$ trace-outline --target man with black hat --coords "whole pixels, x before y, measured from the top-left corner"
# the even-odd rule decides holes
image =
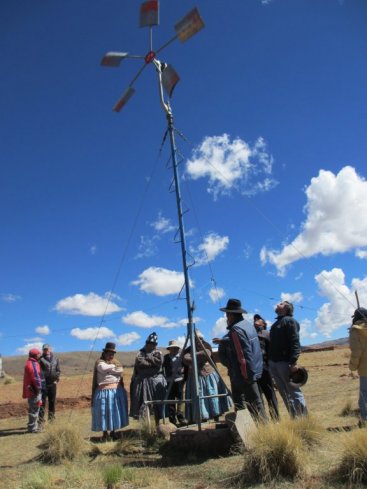
[[[44,344],[42,348],[43,352],[39,360],[43,382],[42,395],[42,406],[39,415],[39,421],[41,424],[44,422],[46,406],[46,402],[48,399],[48,421],[52,421],[55,417],[55,408],[56,402],[57,384],[59,381],[61,371],[60,370],[60,366],[58,358],[53,354],[51,346],[48,344]]]
[[[257,382],[257,380],[261,378],[263,362],[258,336],[254,327],[251,323],[245,321],[243,316],[247,311],[242,308],[240,299],[229,299],[226,306],[219,309],[226,314],[228,332],[222,339],[214,338],[212,342],[219,345],[218,352],[221,363],[227,367],[231,383],[232,395],[236,410],[247,407],[254,419],[266,419],[264,407]]]
[[[298,358],[301,351],[299,337],[300,325],[293,317],[293,305],[287,301],[283,301],[276,305],[275,311],[277,315],[277,319],[272,325],[270,331],[269,365],[271,373],[275,381],[276,385],[288,411],[292,417],[308,414],[305,398],[300,388],[299,383],[292,382],[291,376],[297,373],[299,369],[297,365]]]
[[[349,367],[351,371],[358,371],[360,382],[359,398],[360,420],[359,425],[364,427],[367,423],[367,309],[359,306],[355,311],[352,317],[352,325],[350,329],[349,341],[351,352]]]

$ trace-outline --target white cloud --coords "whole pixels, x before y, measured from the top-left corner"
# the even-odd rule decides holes
[[[360,217],[367,215],[367,182],[357,174],[354,168],[346,165],[336,176],[330,171],[320,170],[319,175],[311,179],[311,183],[306,189],[307,202],[305,208],[307,216],[301,227],[301,233],[289,244],[285,245],[280,252],[263,248],[260,253],[260,258],[263,264],[269,262],[276,266],[279,275],[284,275],[288,265],[298,260],[320,254],[327,256],[336,253],[340,253],[367,246],[367,220]]]
[[[367,250],[357,249],[355,252],[355,256],[361,259],[367,259]]]
[[[77,294],[73,296],[67,297],[57,302],[55,309],[57,312],[71,315],[96,316],[101,316],[105,314],[109,314],[121,311],[123,309],[111,301],[114,299],[118,299],[118,296],[107,291],[102,297],[92,292],[88,294]]]
[[[301,321],[300,326],[300,335],[301,343],[305,340],[311,339],[315,339],[318,335],[318,333],[317,332],[313,330],[313,323],[309,319],[305,319]]]
[[[266,144],[263,138],[259,138],[252,147],[247,143],[239,138],[231,140],[227,133],[220,136],[206,137],[199,146],[194,149],[192,159],[187,160],[186,172],[189,177],[195,180],[201,178],[208,178],[208,192],[212,194],[215,200],[220,195],[230,194],[231,189],[235,188],[244,195],[253,195],[257,193],[266,191],[275,186],[276,182],[271,177],[273,161],[271,156],[267,151]]]
[[[172,226],[171,220],[162,216],[161,212],[159,212],[158,216],[156,221],[152,222],[151,225],[157,232],[162,233],[164,234],[175,230],[176,228],[173,224]]]
[[[139,252],[135,255],[135,259],[145,258],[150,257],[156,255],[158,249],[155,243],[156,240],[159,239],[157,236],[150,237],[146,236],[140,236]]]
[[[122,317],[122,321],[126,324],[132,325],[137,327],[146,328],[153,328],[160,327],[165,328],[178,327],[179,324],[168,320],[168,318],[163,316],[159,316],[149,315],[142,311],[136,311]]]
[[[197,249],[191,248],[191,252],[195,258],[195,265],[200,266],[208,263],[212,261],[221,253],[227,249],[229,242],[228,236],[221,236],[215,233],[211,233],[204,237],[203,243],[198,245]]]
[[[184,277],[183,273],[158,267],[149,267],[140,274],[138,280],[133,281],[132,284],[138,286],[142,291],[159,296],[163,296],[173,294],[178,294],[181,290],[184,284]],[[193,284],[190,280],[190,285],[193,286]]]
[[[332,332],[343,326],[350,326],[351,322],[351,317],[356,307],[356,302],[354,293],[357,289],[361,305],[367,303],[367,277],[362,279],[354,278],[352,280],[350,289],[345,283],[345,275],[342,269],[338,268],[334,268],[330,271],[323,271],[314,277],[318,286],[320,295],[326,297],[329,302],[323,304],[317,314],[315,323],[317,330],[324,334],[325,336],[330,337]]]
[[[95,255],[97,251],[97,246],[95,245],[91,245],[89,249],[91,255]]]
[[[28,343],[38,343],[43,342],[43,338],[39,337],[35,337],[31,338],[25,338],[24,341]]]
[[[21,299],[21,297],[17,295],[9,293],[5,294],[1,294],[0,296],[0,298],[3,302],[12,303],[13,303]]]
[[[186,340],[186,336],[185,335],[181,335],[176,338],[177,343],[179,344],[181,348],[184,346]]]
[[[197,324],[203,320],[200,317],[196,316],[192,318],[192,322],[195,324]],[[181,326],[187,326],[187,318],[186,318],[179,320],[178,323]]]
[[[46,325],[42,326],[39,326],[35,328],[35,332],[42,335],[49,335],[51,331],[50,332],[50,328]]]
[[[28,343],[23,346],[16,349],[16,351],[22,354],[28,355],[30,349],[35,348],[39,348],[37,349],[42,350],[43,341],[37,341],[36,342],[32,342]]]
[[[130,345],[140,339],[141,337],[138,333],[134,332],[130,332],[130,333],[121,334],[116,340],[116,341],[119,345],[123,345],[125,346]]]
[[[299,303],[303,300],[303,296],[301,292],[297,292],[293,293],[281,293],[281,300],[283,301],[287,301],[291,303]]]
[[[81,340],[93,340],[100,339],[111,338],[115,337],[115,333],[107,327],[90,327],[83,329],[79,328],[75,328],[70,331],[71,336],[75,337]]]
[[[245,258],[245,259],[249,259],[252,253],[252,247],[248,244],[246,244],[243,250],[243,254]]]
[[[215,337],[220,337],[227,333],[228,332],[227,327],[227,325],[226,316],[223,316],[217,320],[212,330],[212,336]]]
[[[223,288],[214,287],[209,290],[209,295],[212,302],[215,303],[217,302],[225,296],[225,292]]]

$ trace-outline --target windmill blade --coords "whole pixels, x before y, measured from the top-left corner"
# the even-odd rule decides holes
[[[180,78],[178,74],[172,66],[172,65],[168,64],[164,69],[162,72],[162,84],[164,89],[170,98],[171,98],[174,89]]]
[[[118,112],[125,106],[128,101],[132,96],[135,92],[135,90],[133,87],[129,86],[125,91],[120,98],[116,103],[113,108],[113,111]]]
[[[185,42],[204,27],[205,25],[201,17],[197,8],[195,8],[187,14],[184,18],[175,25],[175,29],[177,36],[181,42]]]
[[[141,4],[140,11],[140,27],[148,27],[156,25],[159,25],[159,0],[151,0],[145,2]]]
[[[121,63],[124,59],[128,57],[128,53],[122,52],[107,52],[103,57],[101,61],[101,65],[103,66],[110,67],[119,67]]]

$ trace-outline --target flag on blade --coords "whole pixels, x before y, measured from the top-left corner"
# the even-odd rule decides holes
[[[171,97],[174,89],[179,80],[180,79],[178,74],[177,73],[171,65],[167,65],[163,71],[162,72],[162,84],[164,89],[168,95],[170,97]]]
[[[118,100],[113,108],[113,111],[118,112],[123,108],[131,97],[135,92],[135,91],[132,87],[128,87],[119,100]]]
[[[143,27],[157,25],[159,24],[159,0],[151,0],[143,3],[140,8],[140,27]]]
[[[181,42],[185,42],[187,40],[204,27],[204,23],[201,17],[197,8],[195,8],[190,12],[180,21],[175,25],[175,29],[177,36]]]

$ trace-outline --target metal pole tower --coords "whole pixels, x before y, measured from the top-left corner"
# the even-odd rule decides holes
[[[157,51],[153,51],[152,27],[159,24],[159,0],[145,1],[140,7],[140,27],[149,27],[149,51],[144,55],[134,55],[124,52],[109,52],[102,58],[101,65],[109,67],[118,67],[125,58],[136,59],[143,59],[144,63],[133,78],[129,85],[113,108],[114,111],[119,112],[135,92],[133,86],[136,81],[148,64],[153,63],[158,74],[159,92],[161,105],[166,115],[170,142],[178,219],[184,280],[185,296],[187,308],[187,336],[190,340],[195,391],[191,401],[193,406],[195,405],[196,420],[199,430],[201,430],[200,404],[201,394],[199,386],[197,361],[196,357],[195,326],[193,322],[193,305],[191,301],[189,272],[188,271],[185,234],[178,167],[173,114],[169,101],[164,99],[164,90],[170,98],[174,88],[179,80],[179,76],[170,64],[163,63],[156,58],[157,54],[177,38],[183,43],[203,28],[204,24],[196,7],[175,25],[176,35],[160,47]]]

